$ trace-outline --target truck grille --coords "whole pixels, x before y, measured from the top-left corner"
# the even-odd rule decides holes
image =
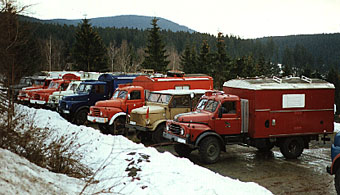
[[[174,134],[180,135],[181,129],[180,125],[174,124],[170,124],[169,127],[169,131],[170,131]]]
[[[136,122],[137,126],[138,125],[144,126],[145,122],[144,118],[143,120],[144,116],[143,118],[144,115],[139,114],[135,113],[130,113],[130,121],[132,121]]]
[[[93,108],[93,115],[96,116],[100,116],[100,109],[96,108]]]

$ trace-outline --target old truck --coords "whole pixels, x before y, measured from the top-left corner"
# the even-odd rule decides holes
[[[166,131],[162,135],[168,139],[180,143],[175,145],[175,151],[181,156],[188,156],[193,149],[198,149],[201,160],[206,163],[215,163],[219,158],[221,151],[226,151],[226,145],[231,144],[241,144],[255,147],[261,151],[269,151],[275,146],[279,147],[282,154],[288,159],[293,159],[299,157],[302,153],[304,148],[308,148],[310,140],[319,140],[319,137],[324,140],[329,140],[327,135],[333,133],[334,103],[334,85],[319,79],[311,79],[304,77],[290,77],[281,79],[279,78],[236,79],[225,82],[223,88],[224,92],[208,92],[200,99],[195,112],[177,115],[173,120],[167,121]]]
[[[113,93],[119,84],[131,83],[133,79],[138,75],[135,74],[103,74],[99,76],[98,81],[88,82],[82,82],[79,86],[77,90],[75,95],[64,96],[59,102],[58,110],[65,118],[74,123],[80,125],[84,125],[87,121],[87,116],[89,112],[91,106],[95,105],[97,101],[110,99],[112,97]]]
[[[100,101],[93,106],[90,107],[90,112],[87,119],[93,123],[98,123],[99,128],[103,133],[116,134],[125,134],[125,129],[124,125],[126,120],[126,114],[130,114],[131,110],[141,107],[145,104],[145,100],[151,92],[149,91],[154,91],[170,89],[212,89],[213,85],[213,81],[212,77],[204,75],[168,75],[166,76],[162,75],[158,77],[156,76],[143,76],[145,75],[136,77],[133,81],[132,84],[120,86],[110,100]]]
[[[38,90],[43,89],[47,89],[51,81],[56,79],[48,78],[47,78],[43,76],[39,77],[34,81],[34,82],[32,86],[23,88],[19,91],[19,93],[17,97],[17,101],[22,104],[28,104],[29,102],[29,98],[32,93]]]
[[[68,73],[62,76],[62,79],[54,80],[52,81],[47,89],[43,89],[32,92],[29,97],[30,101],[30,104],[40,106],[38,107],[46,106],[50,95],[54,92],[58,91],[62,91],[66,90],[70,82],[76,80],[80,80],[80,74]]]
[[[199,99],[207,90],[199,89],[187,90],[179,89],[166,90],[156,91],[151,92],[149,96],[145,106],[139,108],[133,109],[130,113],[130,117],[126,127],[129,131],[136,131],[137,137],[143,140],[151,140],[155,143],[163,142],[163,132],[165,128],[165,124],[168,119],[173,119],[177,114],[192,111]]]
[[[86,81],[94,81],[99,79],[100,73],[94,72],[79,72],[80,74],[80,80],[74,81],[72,81],[64,91],[60,90],[53,92],[49,97],[47,104],[48,107],[52,109],[56,109],[58,107],[59,101],[63,98],[61,97],[69,95],[73,95],[76,93],[76,89],[77,89],[81,82]]]

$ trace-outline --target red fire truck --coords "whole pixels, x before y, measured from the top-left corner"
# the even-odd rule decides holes
[[[80,80],[80,76],[72,73],[67,73],[62,76],[62,79],[58,79],[52,80],[48,87],[49,88],[37,90],[30,93],[29,94],[29,100],[31,104],[35,105],[44,106],[48,101],[49,97],[53,92],[58,91],[64,91],[67,87],[69,83],[73,80]]]
[[[215,163],[219,158],[220,152],[226,150],[225,144],[244,144],[258,148],[261,151],[269,151],[275,146],[279,147],[281,152],[286,158],[291,159],[299,157],[302,153],[304,148],[308,148],[310,140],[318,140],[320,135],[324,141],[329,140],[327,135],[333,133],[334,103],[334,85],[319,79],[311,79],[304,77],[300,78],[296,77],[290,77],[282,79],[277,78],[271,79],[236,79],[225,82],[223,88],[225,92],[208,92],[202,97],[197,105],[195,112],[182,114],[177,115],[173,121],[167,121],[166,129],[163,133],[164,137],[179,143],[175,145],[175,151],[181,156],[186,156],[190,154],[192,150],[198,149],[202,161],[206,163]]]
[[[35,80],[33,85],[30,87],[22,88],[22,90],[20,90],[18,95],[17,98],[17,99],[20,103],[25,104],[29,103],[29,95],[33,93],[33,92],[42,89],[47,89],[50,83],[53,79],[51,78],[46,78],[42,77],[39,79]]]
[[[100,101],[93,106],[90,107],[90,112],[88,116],[88,120],[94,123],[98,123],[100,130],[104,133],[117,134],[121,134],[125,132],[125,127],[126,113],[130,113],[132,109],[141,107],[145,104],[145,100],[151,91],[155,91],[169,89],[213,89],[213,81],[212,77],[204,75],[173,75],[169,76],[139,76],[134,79],[132,84],[128,85],[121,85],[115,92],[113,96],[110,100]]]

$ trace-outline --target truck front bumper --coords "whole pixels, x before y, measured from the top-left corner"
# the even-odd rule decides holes
[[[131,130],[136,131],[146,131],[144,132],[150,131],[150,129],[146,127],[137,125],[135,124],[131,124],[131,123],[129,124],[125,124],[125,127],[129,129],[131,132]]]
[[[87,120],[92,122],[95,123],[107,123],[108,122],[108,118],[101,117],[89,116],[88,114],[87,119]]]
[[[163,137],[172,141],[180,143],[187,144],[187,140],[184,138],[179,137],[175,135],[168,133],[165,131],[163,133]]]
[[[44,105],[46,104],[46,101],[44,100],[32,100],[31,98],[30,102],[31,104],[35,104]]]

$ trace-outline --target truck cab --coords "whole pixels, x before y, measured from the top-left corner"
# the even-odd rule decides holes
[[[94,123],[98,123],[100,129],[102,133],[109,134],[126,134],[125,127],[124,127],[126,119],[126,113],[130,113],[132,109],[138,108],[144,105],[145,101],[144,88],[139,86],[127,86],[123,87],[119,87],[115,92],[110,100],[98,101],[95,105],[90,107],[90,112],[86,119]]]
[[[107,100],[111,98],[115,89],[117,88],[119,84],[130,83],[137,75],[120,75],[106,74],[102,74],[98,79],[98,81],[88,82],[82,82],[79,86],[77,90],[75,95],[65,96],[59,101],[58,111],[67,119],[76,124],[80,125],[84,125],[87,121],[87,116],[89,112],[91,106],[95,105],[96,101]]]
[[[29,95],[34,91],[41,90],[39,89],[44,89],[48,88],[49,85],[52,80],[52,78],[47,78],[43,76],[39,76],[34,78],[34,81],[32,86],[23,88],[20,90],[19,91],[17,98],[18,102],[25,104],[29,103]]]
[[[174,118],[177,114],[188,112],[192,110],[195,106],[199,98],[204,94],[206,90],[164,90],[160,91],[155,91],[151,92],[149,96],[145,106],[132,110],[130,114],[130,120],[126,127],[131,131],[136,131],[138,136],[143,140],[151,138],[154,143],[158,143],[163,141],[163,131],[165,127],[166,120]]]

